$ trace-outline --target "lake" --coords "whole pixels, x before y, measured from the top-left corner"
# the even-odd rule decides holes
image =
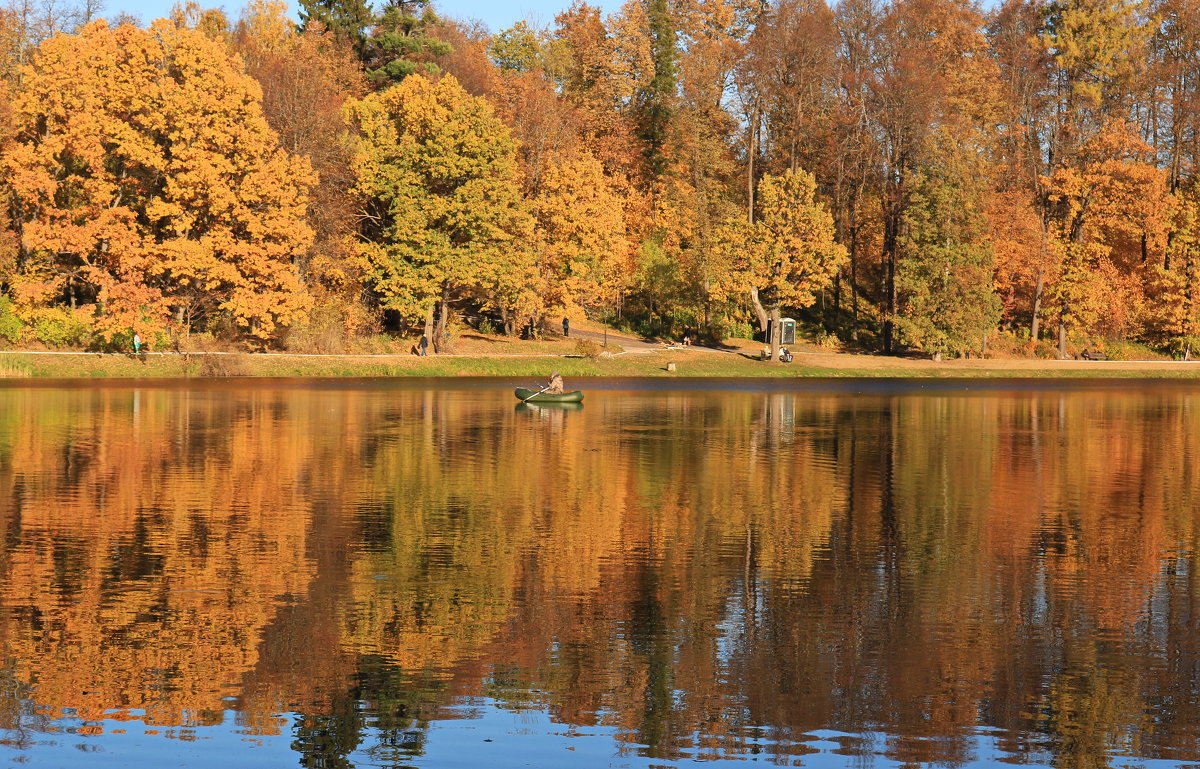
[[[7,382],[0,396],[0,762],[40,767],[630,767],[782,765],[824,768],[1035,765],[1059,767],[1194,766],[1200,758],[1200,384],[1121,382],[724,381],[583,381],[587,399],[579,408],[519,406],[508,381],[463,379],[149,382]]]

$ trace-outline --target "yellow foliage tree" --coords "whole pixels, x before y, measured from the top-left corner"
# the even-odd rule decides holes
[[[488,102],[467,93],[451,75],[435,81],[419,76],[408,77],[388,90],[349,103],[348,112],[363,134],[352,163],[357,177],[356,191],[364,202],[362,240],[358,248],[370,279],[384,306],[412,319],[427,317],[438,307],[436,322],[427,326],[439,351],[443,349],[451,302],[473,292],[496,299],[498,289],[512,288],[512,277],[526,275],[531,265],[528,247],[531,219],[521,195],[515,142]]]
[[[107,338],[137,330],[148,341],[174,319],[184,329],[218,313],[251,333],[265,338],[302,312],[308,301],[291,261],[313,238],[305,219],[307,193],[314,180],[307,164],[282,151],[262,115],[260,88],[220,44],[200,33],[160,20],[146,30],[127,25],[112,29],[99,20],[84,27],[78,35],[54,37],[41,45],[14,101],[16,137],[0,161],[13,193],[16,224],[21,238],[20,273],[13,281],[18,299],[30,302],[64,297],[98,302],[97,330]]]
[[[816,292],[830,285],[839,268],[848,258],[846,249],[834,241],[834,225],[831,213],[815,200],[816,180],[811,174],[803,170],[789,171],[779,176],[765,175],[759,187],[759,216],[753,224],[737,221],[726,224],[720,239],[720,249],[732,267],[724,277],[725,291],[748,294],[755,288],[772,321],[771,352],[772,360],[778,360],[780,341],[780,310],[783,305],[801,307],[813,304]]]
[[[1154,266],[1148,278],[1149,300],[1149,329],[1157,340],[1177,349],[1185,359],[1191,359],[1193,352],[1200,348],[1200,204],[1193,190],[1178,193],[1172,239],[1163,264]]]
[[[566,307],[571,305],[596,306],[612,300],[627,281],[632,270],[631,249],[627,234],[623,204],[614,185],[605,174],[599,161],[585,151],[563,159],[547,167],[539,194],[534,200],[542,276],[547,280],[548,293],[544,295],[549,303]]]
[[[1165,172],[1142,159],[1150,150],[1126,123],[1113,121],[1080,148],[1078,167],[1062,166],[1042,180],[1053,215],[1049,229],[1051,249],[1058,255],[1059,270],[1051,292],[1059,328],[1059,354],[1066,356],[1068,330],[1080,330],[1088,334],[1125,332],[1130,321],[1129,309],[1138,303],[1140,267],[1149,262],[1149,250],[1162,251],[1170,225],[1174,202],[1167,189]]]

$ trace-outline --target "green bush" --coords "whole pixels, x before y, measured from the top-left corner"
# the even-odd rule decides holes
[[[0,337],[13,344],[20,340],[25,323],[14,313],[12,300],[7,297],[0,297]]]
[[[585,358],[593,359],[598,357],[602,350],[600,345],[588,339],[580,338],[575,341],[574,350],[575,354]]]
[[[841,342],[835,333],[825,332],[817,335],[814,339],[814,345],[823,349],[834,350],[839,349]]]
[[[714,331],[721,334],[723,338],[756,339],[756,327],[746,320],[724,319],[723,323],[719,325],[714,322]]]
[[[1106,356],[1111,360],[1162,360],[1169,358],[1165,355],[1143,344],[1124,340],[1108,340],[1101,346]]]
[[[92,341],[92,327],[83,317],[81,313],[73,312],[67,307],[41,307],[32,310],[26,319],[30,327],[32,336],[49,347],[84,346]]]

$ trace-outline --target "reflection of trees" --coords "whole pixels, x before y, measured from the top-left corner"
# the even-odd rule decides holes
[[[310,766],[343,766],[356,748],[396,764],[420,752],[423,728],[463,694],[486,694],[514,707],[541,706],[566,723],[615,725],[632,747],[654,757],[738,753],[767,726],[783,753],[804,751],[787,743],[814,728],[883,729],[891,736],[879,749],[898,761],[956,764],[971,759],[967,730],[979,720],[1000,727],[1005,751],[1067,767],[1103,766],[1114,748],[1185,761],[1198,711],[1190,686],[1197,674],[1196,453],[1200,433],[1194,397],[1165,390],[1146,396],[1068,394],[844,397],[818,394],[666,394],[655,398],[594,397],[585,409],[537,419],[492,394],[368,390],[114,391],[0,390],[0,528],[6,542],[0,562],[0,641],[16,666],[0,675],[0,717],[10,729],[30,698],[48,710],[71,706],[93,721],[110,709],[145,709],[156,723],[202,725],[222,718],[222,697],[236,696],[244,729],[267,734],[284,726],[274,713],[298,711],[292,742]]]

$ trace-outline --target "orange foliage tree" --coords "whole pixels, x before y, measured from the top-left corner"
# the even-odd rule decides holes
[[[313,239],[305,218],[307,195],[314,179],[307,163],[281,150],[262,113],[260,87],[222,45],[201,33],[162,20],[143,30],[127,24],[114,29],[97,20],[75,35],[54,37],[40,46],[14,100],[15,140],[0,160],[12,192],[21,248],[19,273],[12,281],[18,301],[51,301],[61,296],[96,303],[96,330],[108,339],[137,330],[148,341],[174,323],[183,330],[220,316],[262,339],[293,320],[309,303],[292,261]]]
[[[315,305],[306,322],[295,325],[294,330],[325,331],[324,335],[309,334],[309,339],[341,338],[345,332],[373,328],[370,310],[360,302],[365,277],[356,266],[351,238],[357,225],[355,201],[351,192],[355,179],[350,164],[354,143],[342,113],[347,100],[365,95],[368,86],[350,44],[311,20],[300,33],[287,15],[287,4],[278,0],[250,0],[233,35],[233,47],[245,63],[246,69],[262,86],[264,116],[286,150],[309,161],[319,180],[312,189],[307,218],[315,234],[312,246],[295,261]],[[288,346],[294,346],[295,338],[289,334]]]

